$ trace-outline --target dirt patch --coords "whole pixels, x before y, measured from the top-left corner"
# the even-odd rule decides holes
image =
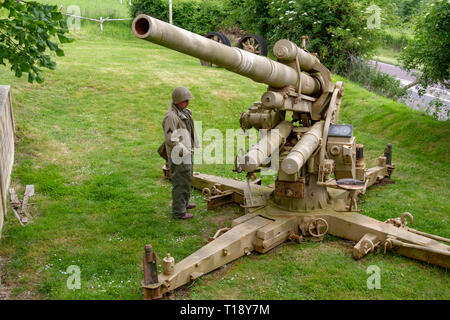
[[[217,215],[213,214],[207,217],[206,221],[211,222],[217,225],[219,228],[227,226],[227,222],[230,222],[235,219],[242,215],[243,213],[242,209],[235,204],[226,204],[228,205],[223,205],[218,211]]]
[[[221,207],[217,213],[213,211],[207,211],[212,213],[203,219],[206,221],[215,224],[218,229],[226,227],[231,227],[231,222],[243,214],[241,208],[234,204],[228,204]],[[207,240],[210,235],[210,230],[206,230],[200,235]],[[218,230],[213,230],[212,232],[216,232]]]
[[[19,293],[13,293],[14,289],[18,288],[20,285],[18,282],[21,276],[16,279],[12,281],[6,281],[8,275],[7,268],[9,261],[9,259],[3,256],[0,256],[0,300],[30,300],[39,299],[41,298],[34,293],[34,288],[30,291],[22,291]],[[32,285],[34,287],[34,282]]]
[[[202,276],[202,286],[206,286],[212,282],[222,279],[229,271],[231,271],[234,265],[238,264],[240,259],[237,259],[214,270]],[[176,299],[188,299],[191,292],[191,288],[195,282],[195,281],[187,284],[175,290],[173,294],[166,297],[167,300]],[[229,295],[228,297],[227,299],[229,299]]]
[[[10,294],[12,290],[12,286],[7,286],[4,280],[5,279],[6,271],[6,259],[0,256],[0,300],[6,300],[10,299]]]

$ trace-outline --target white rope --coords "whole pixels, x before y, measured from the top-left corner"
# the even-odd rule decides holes
[[[85,17],[80,16],[76,15],[66,14],[68,13],[61,13],[64,15],[77,18],[93,21],[98,22],[113,21],[118,21],[133,20],[133,18],[122,18],[112,19],[108,18],[104,19],[96,19]]]
[[[95,19],[81,16],[69,14],[61,12],[63,15],[80,19],[83,19],[91,21],[98,22],[100,26],[100,31],[103,32],[103,24],[104,22],[113,21],[126,21],[133,20],[133,18],[116,18],[110,19],[109,17],[105,19],[104,20],[101,16],[100,19]],[[62,9],[62,5],[61,5],[59,10],[61,11]]]

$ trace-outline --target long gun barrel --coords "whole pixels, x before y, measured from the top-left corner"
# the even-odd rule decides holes
[[[272,87],[277,88],[282,88],[289,85],[297,86],[299,78],[298,73],[294,68],[272,60],[266,57],[259,56],[235,47],[230,47],[164,22],[144,14],[136,16],[132,24],[132,30],[137,37],[177,51],[223,67],[230,71],[237,73],[258,82],[267,84]],[[317,79],[301,72],[301,92],[307,95],[314,96],[320,93],[321,87],[320,83]]]

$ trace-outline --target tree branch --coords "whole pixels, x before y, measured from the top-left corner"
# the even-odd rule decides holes
[[[420,77],[421,78],[417,78],[417,79],[406,86],[403,88],[407,90],[415,86],[420,82],[422,78]]]

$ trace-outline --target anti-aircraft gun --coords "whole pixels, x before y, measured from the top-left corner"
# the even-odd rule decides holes
[[[133,20],[132,29],[137,37],[212,63],[261,83],[267,84],[268,88],[259,101],[240,116],[240,127],[245,130],[251,128],[268,130],[267,134],[242,157],[237,157],[235,172],[247,172],[247,182],[198,173],[194,173],[192,185],[201,190],[208,202],[208,208],[235,201],[245,208],[245,215],[233,220],[231,228],[220,229],[206,246],[176,264],[169,254],[163,260],[164,272],[158,276],[156,265],[156,257],[150,244],[145,247],[144,262],[144,297],[148,299],[160,298],[181,286],[217,268],[253,251],[264,253],[287,240],[322,239],[327,233],[357,242],[353,250],[354,259],[359,259],[381,246],[382,250],[394,250],[403,255],[447,268],[450,266],[450,252],[448,239],[415,230],[407,226],[407,217],[413,223],[412,214],[405,212],[400,217],[382,222],[360,214],[357,205],[357,195],[365,193],[367,188],[376,183],[388,183],[395,167],[392,161],[392,144],[388,145],[374,168],[365,168],[363,145],[356,143],[352,125],[338,124],[340,105],[344,89],[343,82],[333,83],[330,72],[314,54],[308,52],[303,44],[301,48],[289,40],[279,40],[273,50],[278,62],[237,48],[227,46],[145,15],[139,15]],[[269,163],[278,169],[275,185],[263,186],[249,178]]]

